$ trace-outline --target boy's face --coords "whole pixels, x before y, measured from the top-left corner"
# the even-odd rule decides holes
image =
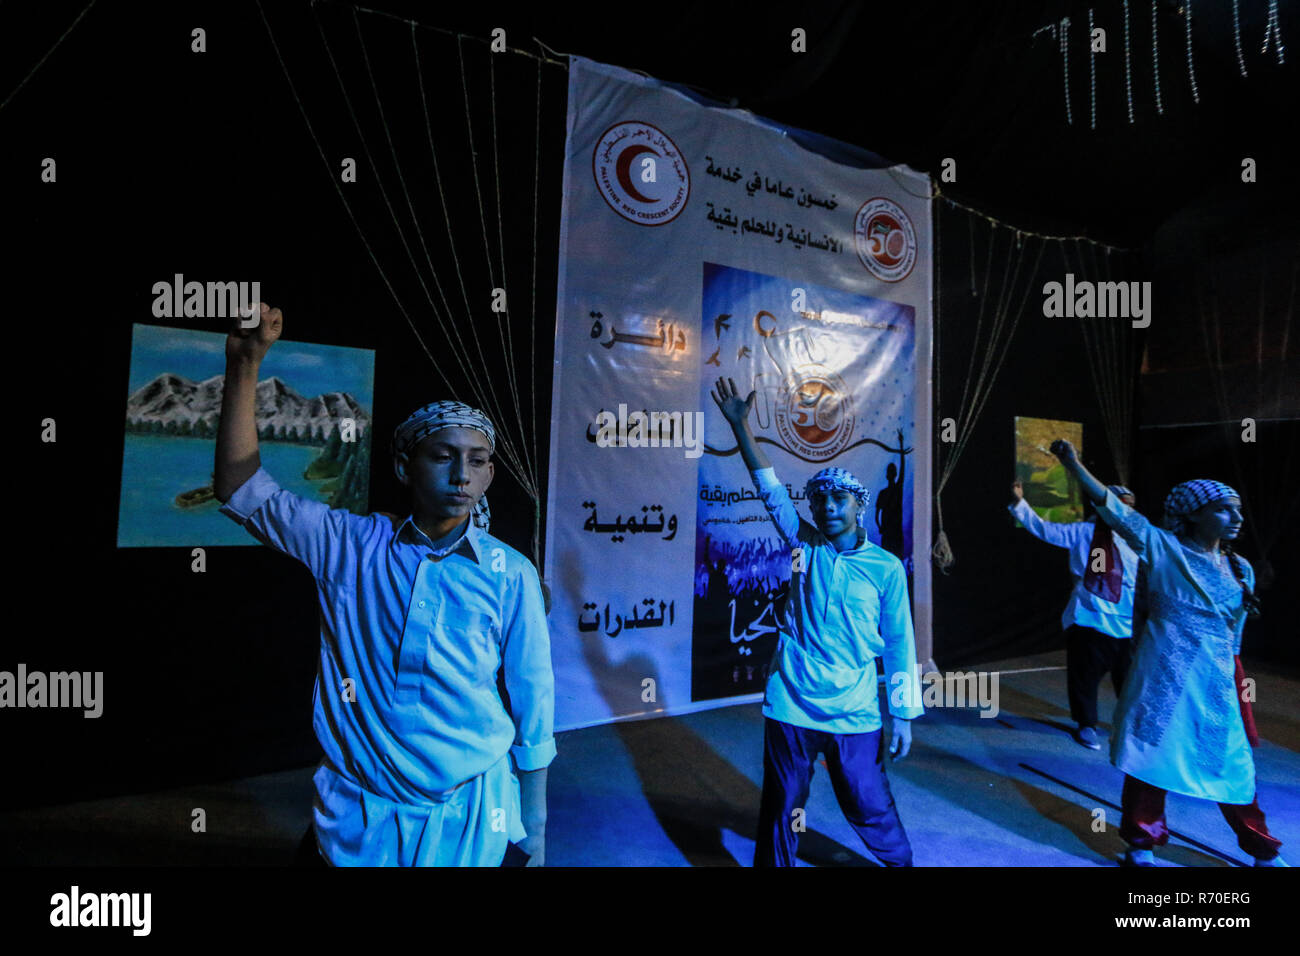
[[[485,436],[474,428],[450,427],[439,430],[423,439],[410,454],[397,456],[397,473],[401,483],[411,489],[415,513],[434,518],[464,518],[469,516],[474,505],[485,492],[494,477],[494,466],[490,459],[491,449]]]
[[[827,493],[817,493],[813,495],[810,504],[815,523],[824,536],[834,538],[857,526],[858,513],[860,509],[856,497],[847,490],[838,489]]]

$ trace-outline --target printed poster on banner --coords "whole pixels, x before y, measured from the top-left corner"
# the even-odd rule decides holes
[[[811,518],[802,490],[810,475],[831,464],[852,471],[872,491],[865,524],[870,541],[898,556],[907,570],[920,659],[928,658],[930,579],[927,561],[930,512],[930,204],[927,178],[904,167],[872,168],[846,147],[814,153],[791,132],[744,111],[711,106],[652,78],[574,57],[570,65],[545,537],[557,730],[648,716],[673,715],[760,699],[782,621],[791,557],[769,520],[711,393],[720,377],[757,394],[750,424],[804,518]]]
[[[914,310],[911,306],[705,262],[703,270],[703,342],[713,347],[701,384],[706,420],[705,454],[701,460],[696,532],[691,698],[696,701],[761,692],[775,648],[791,575],[791,550],[778,535],[740,457],[732,430],[711,397],[720,377],[734,382],[741,394],[756,393],[749,426],[804,519],[811,521],[803,485],[820,469],[833,466],[852,471],[871,491],[866,524],[869,539],[899,557],[911,576],[913,479],[907,462],[911,449],[915,349]]]

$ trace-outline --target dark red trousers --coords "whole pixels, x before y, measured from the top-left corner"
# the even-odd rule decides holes
[[[1166,791],[1126,775],[1121,797],[1122,813],[1120,836],[1135,849],[1148,849],[1166,844],[1169,836],[1165,816]],[[1276,856],[1282,842],[1271,835],[1266,827],[1265,816],[1255,799],[1250,805],[1218,804],[1224,817],[1237,836],[1239,847],[1253,858],[1269,860]]]

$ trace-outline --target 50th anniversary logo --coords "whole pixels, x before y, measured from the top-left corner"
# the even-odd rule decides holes
[[[901,282],[911,271],[917,258],[917,242],[914,227],[905,213],[896,203],[882,197],[876,197],[863,204],[855,216],[854,229],[855,248],[862,263],[876,277],[887,282]]]

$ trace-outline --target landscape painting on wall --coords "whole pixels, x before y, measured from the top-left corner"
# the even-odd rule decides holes
[[[1015,475],[1022,483],[1025,499],[1044,520],[1061,523],[1081,521],[1084,516],[1081,490],[1049,449],[1052,442],[1058,438],[1065,438],[1073,444],[1081,459],[1083,452],[1083,423],[1050,420],[1016,416],[1015,421],[1016,457]]]
[[[133,328],[117,543],[121,547],[256,545],[247,531],[220,513],[212,489],[215,442],[223,392],[226,336],[222,334],[135,324]],[[262,467],[287,491],[359,514],[367,514],[374,369],[374,350],[281,341],[266,355],[258,380],[256,418]]]

